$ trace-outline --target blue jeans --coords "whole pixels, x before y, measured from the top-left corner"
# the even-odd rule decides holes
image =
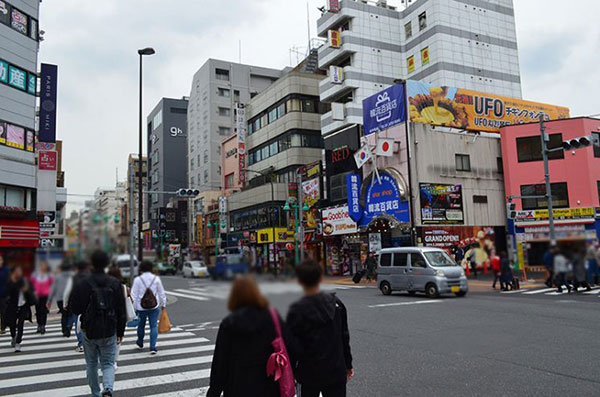
[[[137,342],[136,342],[138,346],[143,346],[143,342],[145,334],[145,329],[146,319],[148,318],[150,330],[150,351],[156,350],[156,343],[158,335],[158,320],[162,309],[158,307],[154,309],[137,311],[137,314],[139,318],[139,322],[137,330]]]
[[[587,263],[588,267],[587,271],[588,277],[588,281],[591,285],[596,283],[595,279],[599,272],[598,271],[598,265],[596,260],[592,260],[588,259]]]
[[[74,314],[72,314],[69,318],[67,322],[67,326],[70,330],[72,327],[76,335],[78,343],[78,347],[83,345],[83,336],[82,332],[78,332],[77,329],[77,322],[78,316]]]
[[[87,377],[89,386],[94,397],[100,397],[102,391],[100,388],[98,374],[98,363],[101,367],[104,390],[108,390],[113,391],[114,379],[114,367],[116,350],[117,346],[116,341],[116,334],[109,338],[97,339],[89,339],[84,335],[83,343]]]

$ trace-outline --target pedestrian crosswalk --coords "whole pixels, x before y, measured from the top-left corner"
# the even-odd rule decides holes
[[[147,349],[140,351],[135,345],[136,329],[128,328],[121,348],[115,380],[115,390],[119,395],[138,396],[204,396],[207,390],[214,347],[210,340],[190,331],[198,331],[210,329],[216,324],[209,323],[190,324],[185,327],[173,327],[170,333],[159,335],[157,347],[160,353],[151,357]],[[71,396],[90,395],[90,390],[86,379],[84,355],[75,351],[76,341],[74,334],[71,338],[63,338],[59,324],[49,324],[45,335],[35,334],[36,327],[27,326],[24,333],[21,353],[15,353],[10,345],[10,335],[0,335],[0,396]]]
[[[542,295],[547,296],[560,296],[569,294],[567,288],[563,288],[562,292],[558,292],[557,287],[551,288],[528,288],[516,290],[502,291],[499,293],[511,295],[515,294],[531,296],[538,296]],[[585,288],[579,287],[576,293],[573,289],[571,295],[597,296],[600,297],[600,286],[591,287],[589,291]]]
[[[227,283],[221,283],[201,284],[192,282],[188,288],[177,288],[165,291],[166,294],[179,298],[184,298],[199,301],[207,301],[215,299],[224,300],[228,298],[231,284]],[[259,284],[261,292],[265,295],[274,295],[290,293],[296,293],[300,294],[302,292],[300,286],[294,282],[280,281],[282,282],[264,282]],[[325,283],[320,285],[322,290],[342,290],[368,288],[365,286],[361,286],[334,284],[327,284]]]

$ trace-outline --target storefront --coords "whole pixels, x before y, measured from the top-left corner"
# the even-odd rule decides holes
[[[5,263],[10,266],[21,266],[26,274],[30,274],[33,270],[36,250],[40,243],[39,224],[37,220],[21,219],[17,216],[26,216],[25,212],[18,212],[13,215],[17,218],[0,218],[0,254],[3,258]]]
[[[516,255],[520,265],[525,267],[542,265],[544,253],[548,250],[550,239],[550,231],[548,219],[548,210],[531,210],[527,211],[517,211],[514,221],[509,222],[509,229],[514,240]],[[555,237],[562,247],[571,248],[584,245],[586,241],[597,241],[600,235],[600,208],[590,207],[582,207],[578,208],[572,208],[554,209]]]
[[[356,223],[348,216],[348,205],[326,208],[322,210],[323,234],[325,246],[325,272],[329,275],[351,275],[360,269],[361,261],[361,246],[366,246],[368,242],[365,237],[361,239]]]
[[[275,228],[271,228],[261,229],[256,232],[256,237],[258,246],[256,250],[256,254],[258,263],[257,266],[263,269],[269,266],[273,267],[275,264],[282,270],[286,259],[289,255],[289,251],[286,247],[288,243],[294,243],[294,234],[289,232],[285,227],[277,227]]]

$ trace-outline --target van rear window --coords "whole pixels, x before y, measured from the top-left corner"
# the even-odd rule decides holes
[[[391,264],[391,254],[389,253],[382,253],[380,257],[380,266],[385,267],[389,267]]]

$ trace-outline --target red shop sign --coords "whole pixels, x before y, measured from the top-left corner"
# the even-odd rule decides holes
[[[34,248],[39,246],[39,225],[38,221],[34,220],[4,219],[0,219],[0,247],[11,247]]]
[[[39,151],[39,159],[38,166],[39,170],[43,170],[56,171],[57,169],[57,151]]]

